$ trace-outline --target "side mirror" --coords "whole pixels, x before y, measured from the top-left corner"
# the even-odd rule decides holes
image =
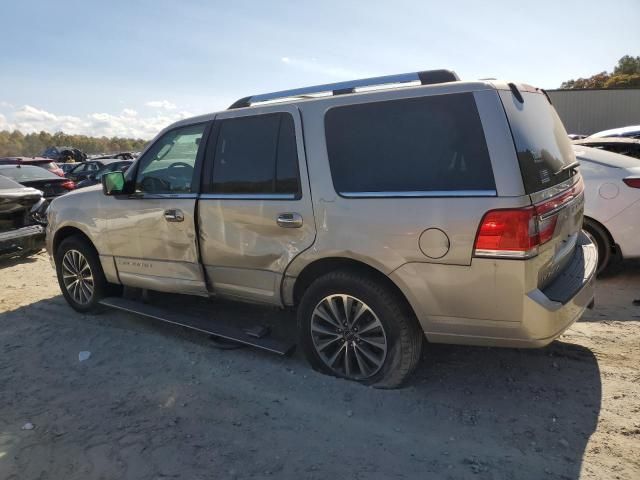
[[[107,196],[120,194],[124,193],[125,187],[125,180],[124,173],[120,171],[115,171],[104,174],[101,179],[103,192]]]

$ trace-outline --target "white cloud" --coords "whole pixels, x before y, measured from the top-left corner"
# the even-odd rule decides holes
[[[280,58],[280,62],[292,68],[295,68],[310,73],[319,74],[344,80],[347,79],[361,78],[371,76],[369,73],[332,65],[321,63],[314,58],[308,60],[304,59],[298,59],[284,56]]]
[[[152,101],[149,101],[144,104],[149,107],[154,108],[169,110],[173,110],[177,108],[177,106],[171,102],[167,100],[156,100]]]
[[[0,100],[0,108],[7,108],[11,109],[15,108],[14,105],[8,102]]]
[[[177,112],[159,112],[150,116],[141,117],[136,110],[124,108],[120,114],[114,114],[98,112],[83,116],[65,115],[56,114],[30,105],[25,105],[18,109],[7,113],[7,115],[0,114],[0,130],[18,130],[24,133],[38,132],[44,130],[52,133],[60,131],[70,134],[82,134],[92,136],[110,136],[130,137],[148,139],[152,138],[163,128],[180,119],[192,116],[190,112],[183,111]]]

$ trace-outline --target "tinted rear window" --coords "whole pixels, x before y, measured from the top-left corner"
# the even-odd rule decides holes
[[[511,129],[526,193],[533,193],[551,187],[568,179],[574,173],[570,170],[561,171],[563,167],[576,161],[568,135],[562,123],[555,110],[543,94],[522,92],[524,103],[519,103],[510,91],[501,91],[500,95],[507,114]]]
[[[333,108],[327,112],[325,122],[327,145],[332,176],[336,190],[341,194],[360,193],[445,192],[459,190],[495,190],[493,174],[482,127],[473,94],[462,93],[362,104]]]
[[[18,182],[37,180],[55,179],[57,180],[62,178],[43,168],[31,166],[12,166],[10,167],[0,169],[0,174],[13,179]]]

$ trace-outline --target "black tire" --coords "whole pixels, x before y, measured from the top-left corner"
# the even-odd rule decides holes
[[[323,373],[355,381],[378,388],[395,388],[401,385],[411,374],[419,362],[421,356],[424,334],[414,314],[404,299],[382,284],[360,273],[349,271],[335,271],[318,278],[306,289],[298,308],[299,343],[308,361],[314,369]],[[342,295],[365,304],[369,309],[361,317],[370,316],[370,323],[377,321],[382,326],[378,328],[386,343],[385,355],[377,370],[369,376],[359,375],[347,375],[337,369],[330,368],[320,355],[315,345],[322,340],[312,334],[312,324],[319,316],[313,314],[321,303],[333,295]],[[341,351],[343,347],[352,360],[345,359],[344,352],[340,354],[340,360],[334,363],[353,364],[358,371],[365,372],[359,366],[364,358],[361,353],[356,356],[356,349],[361,352],[361,346],[372,347],[363,344],[356,333],[357,340],[353,340],[353,333],[349,331],[350,339],[345,340],[344,334],[336,330],[329,335],[335,336],[344,335],[335,342]],[[350,355],[349,343],[353,345]],[[354,345],[353,341],[357,341],[359,346]],[[376,370],[373,366],[370,371]]]
[[[71,307],[75,310],[82,313],[94,312],[98,311],[100,306],[98,302],[103,298],[113,293],[113,286],[107,282],[99,260],[99,257],[94,247],[86,240],[79,236],[71,236],[62,241],[55,253],[55,259],[56,271],[59,285],[63,295]],[[93,282],[93,289],[92,294],[86,303],[80,303],[74,298],[65,284],[63,276],[63,262],[66,253],[72,251],[78,252],[85,258],[88,265]]]
[[[599,224],[588,219],[585,219],[583,228],[589,237],[596,245],[598,252],[598,262],[597,275],[601,274],[609,265],[613,251],[613,247],[608,234]]]

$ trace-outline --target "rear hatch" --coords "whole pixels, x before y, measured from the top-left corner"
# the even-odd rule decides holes
[[[584,207],[584,186],[570,140],[560,119],[544,92],[530,88],[517,89],[512,85],[512,91],[499,91],[509,121],[526,194],[530,196],[533,207],[532,217],[538,238],[535,264],[539,266],[538,285],[541,289],[550,284],[570,261],[582,228]]]

